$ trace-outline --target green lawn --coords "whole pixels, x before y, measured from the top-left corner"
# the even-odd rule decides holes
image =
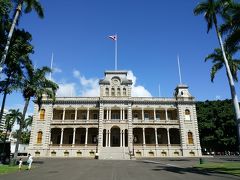
[[[222,163],[224,162],[218,163],[210,163],[206,162],[203,164],[197,165],[196,167],[200,169],[204,169],[211,170],[215,171],[222,172],[234,175],[240,176],[240,162],[226,162]]]
[[[16,166],[2,165],[0,165],[0,174],[6,174],[14,172],[19,171],[17,164]],[[22,166],[22,170],[26,170],[27,168],[27,166]]]

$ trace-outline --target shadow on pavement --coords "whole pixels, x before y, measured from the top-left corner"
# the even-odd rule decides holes
[[[223,172],[219,172],[226,169],[218,168],[217,168],[213,170],[204,170],[196,168],[183,168],[179,167],[163,166],[155,166],[157,167],[151,170],[156,171],[166,171],[174,173],[183,174],[191,173],[210,176],[227,177],[225,176],[230,174],[228,174]],[[232,179],[239,179],[239,176],[230,175],[233,177],[228,176],[230,177],[227,178]],[[231,171],[231,169],[228,170]]]

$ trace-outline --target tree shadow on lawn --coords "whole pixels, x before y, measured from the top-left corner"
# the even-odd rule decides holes
[[[239,179],[239,176],[232,175],[232,177],[225,175],[229,175],[229,174],[222,172],[219,171],[227,171],[236,170],[236,168],[229,169],[223,168],[208,169],[192,168],[185,168],[169,166],[158,166],[155,168],[151,170],[156,171],[166,171],[174,173],[183,174],[192,173],[202,175],[208,176],[212,176],[225,177],[233,179]]]

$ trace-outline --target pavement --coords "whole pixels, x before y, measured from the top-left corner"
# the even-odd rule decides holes
[[[222,173],[217,173],[209,171],[199,171],[191,167],[199,162],[199,158],[158,158],[130,160],[97,160],[69,158],[68,159],[60,158],[56,158],[54,159],[35,159],[33,164],[34,168],[31,170],[23,170],[13,173],[4,175],[0,175],[0,180],[47,180],[81,180],[79,179],[88,180],[154,180],[158,179],[165,180],[184,180],[188,179],[191,180],[206,180],[206,178],[209,180],[240,180],[240,177],[229,175]],[[217,162],[228,161],[240,161],[240,158],[232,159],[233,158],[228,159],[223,157],[221,158],[204,158],[205,161]]]

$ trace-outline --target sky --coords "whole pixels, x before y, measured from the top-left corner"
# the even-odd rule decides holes
[[[182,82],[188,85],[190,92],[198,101],[222,99],[230,98],[230,91],[224,68],[217,73],[214,83],[210,82],[210,76],[211,62],[204,62],[205,57],[212,52],[214,48],[218,47],[218,42],[214,30],[207,34],[207,28],[203,15],[199,16],[194,16],[193,9],[200,1],[184,1],[174,0],[170,1],[148,0],[73,0],[66,1],[46,0],[40,0],[44,9],[45,15],[45,19],[39,19],[35,12],[22,15],[18,26],[25,29],[31,33],[33,37],[32,43],[34,47],[35,52],[31,57],[36,67],[50,66],[52,53],[54,54],[53,69],[54,71],[52,75],[53,80],[59,84],[60,88],[58,92],[58,96],[98,96],[99,92],[98,85],[98,81],[103,78],[105,70],[114,70],[114,42],[108,36],[118,34],[118,70],[125,70],[129,71],[128,77],[132,79],[134,83],[133,90],[133,96],[159,96],[159,84],[160,86],[160,96],[165,97],[172,97],[175,89],[179,82],[177,58],[179,54],[182,77]],[[6,108],[22,108],[24,102],[20,93],[14,93],[9,96],[6,103]],[[31,103],[29,109],[29,113],[33,113],[33,104]],[[239,96],[239,83],[237,83],[236,89]]]

